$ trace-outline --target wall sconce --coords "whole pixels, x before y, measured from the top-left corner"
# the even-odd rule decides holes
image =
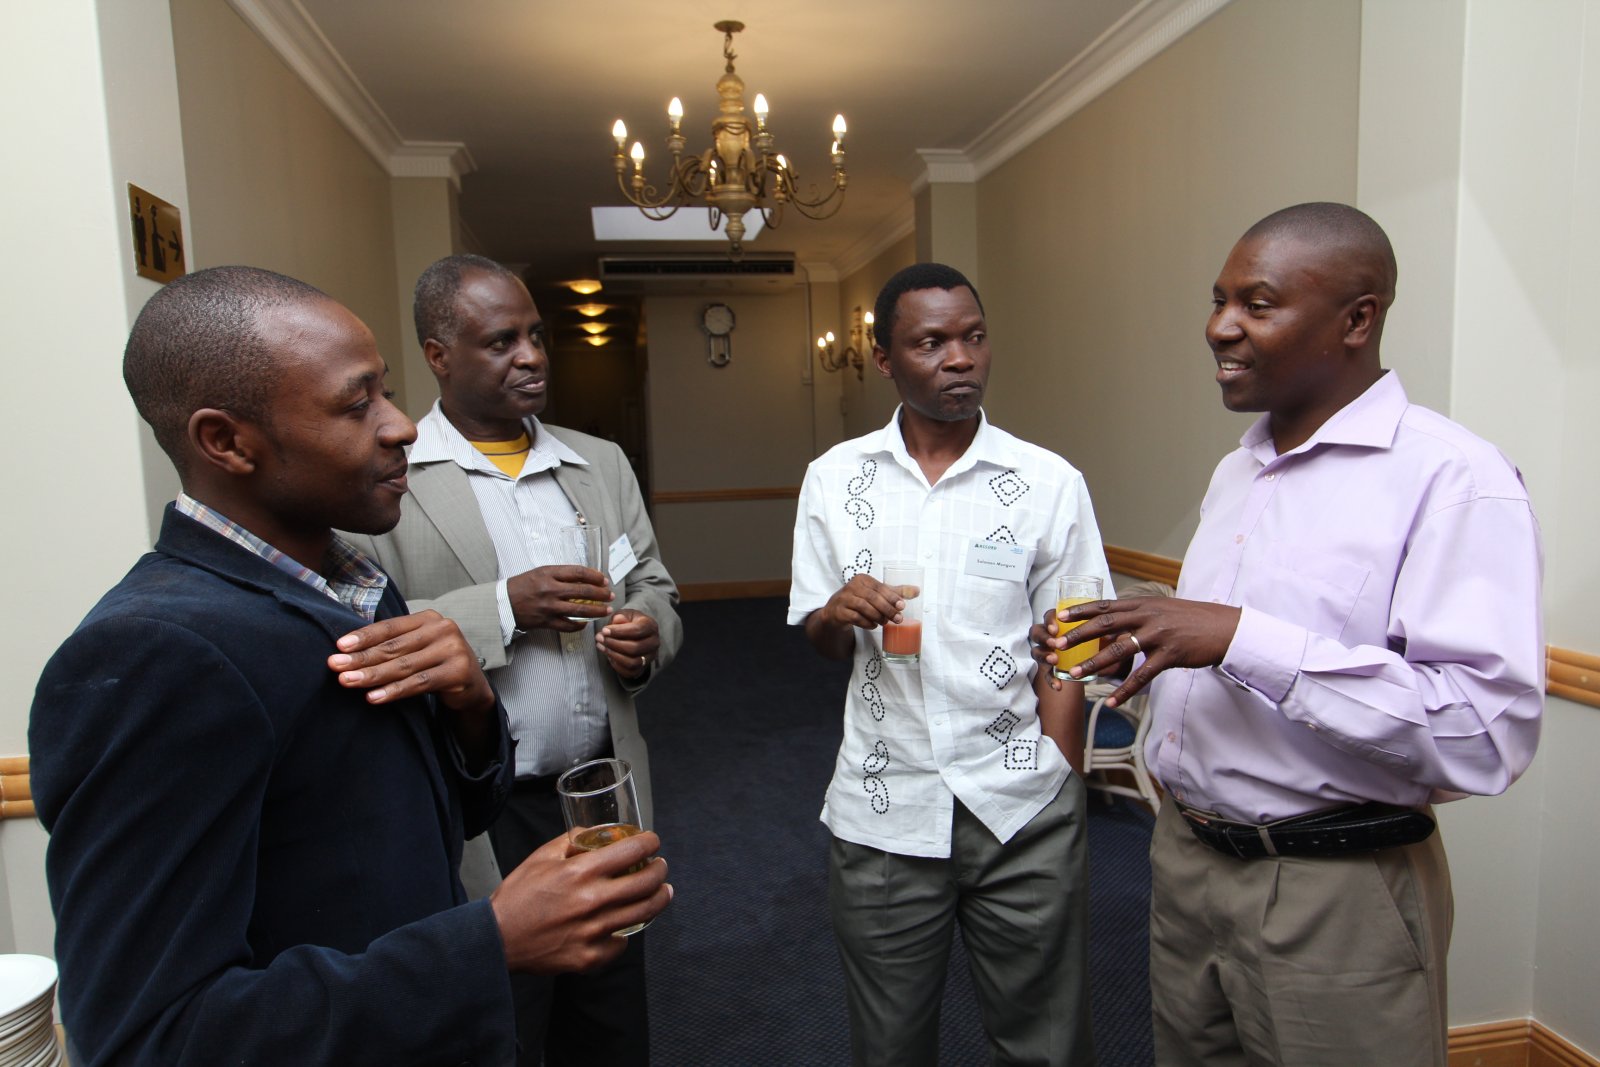
[[[858,306],[853,311],[850,343],[841,354],[835,352],[835,337],[831,330],[816,339],[819,352],[819,361],[825,371],[832,372],[841,371],[847,366],[854,368],[859,380],[864,380],[865,353],[871,349],[872,341],[870,330],[874,320],[873,312],[865,312]]]

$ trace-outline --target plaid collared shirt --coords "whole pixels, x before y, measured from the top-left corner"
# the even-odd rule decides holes
[[[374,622],[377,608],[387,584],[387,577],[375,564],[347,543],[335,537],[329,551],[330,578],[304,566],[213,509],[180,492],[175,502],[175,509],[224,537],[259,556],[284,572],[354,610],[368,623]]]

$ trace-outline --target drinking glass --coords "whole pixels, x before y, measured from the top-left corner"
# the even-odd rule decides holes
[[[605,574],[608,570],[607,562],[608,548],[602,527],[599,523],[570,524],[561,528],[562,562],[587,567]],[[573,621],[587,623],[597,620],[584,616],[568,616]],[[597,604],[601,601],[578,599],[572,603]]]
[[[914,564],[890,563],[885,565],[883,583],[893,588],[906,603],[900,623],[885,623],[883,627],[884,660],[894,663],[919,663],[922,631],[922,607],[923,567]]]
[[[1100,600],[1102,595],[1102,585],[1100,577],[1083,575],[1066,575],[1059,578],[1056,610],[1058,617],[1058,629],[1062,635],[1082,624],[1059,621],[1066,611],[1073,606]],[[1068,672],[1070,668],[1089,659],[1100,649],[1100,639],[1096,638],[1056,652],[1058,662],[1054,670],[1054,676],[1059,679],[1087,682],[1094,680],[1095,675],[1087,675],[1074,680]]]
[[[579,764],[558,777],[556,787],[571,844],[579,850],[592,851],[642,832],[641,819],[635,783],[627,760],[603,758]],[[648,922],[637,924],[615,932],[615,936],[629,936],[645,928]],[[643,868],[642,863],[630,869],[630,873]]]

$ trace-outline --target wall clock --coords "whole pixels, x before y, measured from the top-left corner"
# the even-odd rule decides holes
[[[701,326],[707,336],[708,348],[708,363],[714,367],[724,367],[731,361],[731,336],[736,322],[733,310],[724,303],[712,303],[703,308]]]

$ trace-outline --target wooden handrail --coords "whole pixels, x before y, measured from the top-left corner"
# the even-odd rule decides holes
[[[718,503],[769,500],[789,500],[798,498],[800,486],[786,487],[763,487],[699,490],[664,490],[652,492],[651,497],[652,504]]]

